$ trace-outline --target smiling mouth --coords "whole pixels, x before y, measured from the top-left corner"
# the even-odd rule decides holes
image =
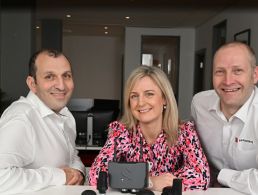
[[[145,113],[151,110],[151,108],[147,108],[149,109],[145,109],[137,110],[141,113]]]
[[[223,89],[221,90],[227,93],[235,92],[240,90],[240,88],[236,88],[232,89]]]
[[[58,97],[65,97],[66,93],[51,93],[53,96]]]

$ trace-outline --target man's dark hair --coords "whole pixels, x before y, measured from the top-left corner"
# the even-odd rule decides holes
[[[31,57],[29,61],[29,76],[32,76],[35,80],[36,82],[36,73],[37,69],[36,62],[37,57],[41,54],[44,53],[51,57],[55,58],[60,56],[64,56],[68,61],[70,63],[68,58],[60,51],[52,49],[42,49],[34,53]]]

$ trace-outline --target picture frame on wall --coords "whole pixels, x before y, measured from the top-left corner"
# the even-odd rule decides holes
[[[234,34],[234,39],[235,41],[239,41],[247,44],[250,46],[250,45],[251,29],[248,29],[244,30]]]

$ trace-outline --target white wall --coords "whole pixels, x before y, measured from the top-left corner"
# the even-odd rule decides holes
[[[73,96],[75,98],[89,98],[112,99],[121,99],[121,93],[122,65],[123,43],[120,37],[82,36],[64,36],[63,39],[63,51],[69,58],[72,64],[74,74],[75,88]]]
[[[205,76],[205,85],[207,90],[211,86],[212,80],[211,76],[212,64],[212,32],[213,26],[221,22],[226,19],[227,21],[227,41],[233,41],[234,37],[234,34],[249,28],[251,29],[251,46],[254,50],[257,58],[258,56],[258,19],[257,21],[258,15],[258,9],[247,9],[249,10],[241,9],[242,10],[232,8],[226,10],[210,20],[196,29],[196,51],[197,51],[203,48],[207,48],[206,59],[206,64],[207,66]]]
[[[179,72],[179,91],[178,100],[179,114],[181,119],[185,119],[189,118],[190,114],[190,105],[193,92],[193,81],[194,59],[195,37],[195,30],[191,28],[177,28],[173,29],[163,28],[143,28],[127,27],[125,34],[125,47],[124,70],[124,81],[127,79],[132,70],[138,66],[141,62],[141,35],[176,36],[180,36],[180,56],[179,65],[180,63]]]

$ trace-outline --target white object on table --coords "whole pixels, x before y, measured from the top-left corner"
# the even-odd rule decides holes
[[[93,190],[98,194],[96,187],[90,186],[69,186],[66,185],[62,186],[55,186],[49,187],[45,189],[35,192],[26,193],[22,193],[22,195],[81,195],[81,193],[85,190]],[[209,189],[205,191],[199,190],[193,191],[189,191],[183,192],[183,195],[243,195],[245,194],[241,193],[229,188],[209,188]],[[124,194],[119,191],[113,190],[109,188],[107,192],[106,191],[106,195],[119,195]],[[155,192],[155,195],[159,195],[162,193],[160,192]],[[127,195],[130,195],[130,193],[127,193]]]

